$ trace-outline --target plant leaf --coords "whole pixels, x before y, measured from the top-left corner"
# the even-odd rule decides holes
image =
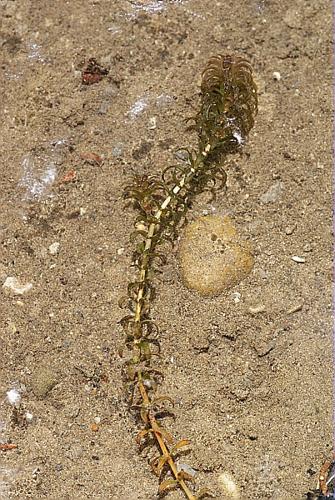
[[[171,452],[171,453],[175,453],[178,450],[189,445],[190,444],[190,440],[186,439],[182,439],[172,447]]]
[[[178,486],[178,481],[177,481],[173,479],[166,479],[159,485],[159,489],[158,491],[159,493],[163,493],[174,487]]]

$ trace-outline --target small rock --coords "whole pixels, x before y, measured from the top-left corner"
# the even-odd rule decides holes
[[[20,283],[18,279],[15,277],[7,277],[3,285],[3,288],[11,292],[15,295],[22,295],[30,291],[33,287],[32,283],[28,283],[24,284]]]
[[[25,417],[26,421],[29,423],[31,423],[33,419],[33,414],[29,412],[26,412]]]
[[[249,308],[249,312],[254,315],[265,311],[265,306],[261,304],[254,306],[250,306]]]
[[[277,81],[280,81],[281,77],[281,76],[280,72],[276,71],[274,72],[273,73],[273,79]]]
[[[155,116],[149,119],[149,130],[153,130],[156,129],[157,125],[157,120]]]
[[[118,255],[122,255],[124,252],[124,248],[122,247],[118,249],[117,252]]]
[[[59,242],[55,242],[51,244],[48,249],[50,254],[53,255],[57,255],[59,252],[60,247],[60,243]]]
[[[276,183],[271,186],[270,187],[267,192],[263,194],[260,198],[260,201],[265,204],[272,203],[276,201],[277,201],[283,190],[284,186],[283,182],[277,181]]]
[[[187,226],[182,237],[179,248],[180,268],[183,281],[188,288],[195,290],[205,296],[213,296],[231,288],[241,282],[251,272],[254,263],[250,244],[241,238],[229,217],[211,215],[199,217]],[[235,293],[236,302],[240,300],[240,296]]]
[[[292,314],[301,310],[302,310],[303,306],[302,302],[301,304],[300,302],[299,304],[297,304],[293,306],[287,310],[287,314]]]
[[[79,444],[74,442],[69,448],[67,452],[66,451],[66,456],[71,459],[71,460],[76,461],[82,456],[84,452],[84,448]]]
[[[287,226],[285,229],[285,234],[288,235],[294,234],[293,233],[295,229],[295,225],[289,225],[291,226]]]
[[[194,477],[196,474],[196,472],[192,467],[185,463],[179,463],[178,462],[177,467],[178,472],[182,471],[189,475],[189,476]]]
[[[283,19],[286,25],[291,28],[295,28],[297,29],[301,28],[302,22],[302,13],[298,11],[295,7],[292,8],[287,10],[285,14]]]
[[[239,303],[241,300],[241,293],[237,292],[233,292],[232,294],[232,298],[235,303]]]
[[[294,262],[301,263],[305,263],[306,260],[305,257],[297,256],[292,256],[291,258]]]
[[[97,113],[101,115],[107,114],[107,113],[109,109],[110,103],[109,104],[108,100],[103,100],[105,101],[102,101],[98,109]]]
[[[7,323],[7,330],[9,334],[14,334],[18,333],[18,329],[15,324],[15,323],[10,320]]]
[[[119,89],[117,85],[114,83],[110,83],[112,84],[107,85],[104,90],[104,94],[109,97],[113,97],[117,95],[119,93]]]
[[[13,406],[19,406],[19,405],[21,401],[21,396],[19,392],[15,389],[10,389],[12,390],[7,391],[6,395],[7,395],[8,402]]]
[[[122,156],[123,152],[123,145],[120,143],[119,143],[115,145],[112,150],[112,156],[118,158]]]
[[[185,150],[177,150],[174,155],[177,160],[183,161],[187,161],[189,158],[189,153]]]
[[[36,396],[44,399],[47,395],[58,382],[58,378],[54,371],[47,367],[40,367],[33,373],[31,381],[31,386],[33,391]]]
[[[241,497],[240,490],[233,477],[230,473],[226,472],[222,472],[218,477],[217,481],[221,490],[224,494],[227,499],[239,500]]]

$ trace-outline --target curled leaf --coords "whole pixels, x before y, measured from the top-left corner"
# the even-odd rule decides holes
[[[164,493],[173,488],[177,487],[179,483],[177,482],[179,481],[171,479],[167,479],[160,483],[158,492],[161,494],[162,493]]]

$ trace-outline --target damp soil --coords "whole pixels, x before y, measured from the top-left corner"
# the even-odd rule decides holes
[[[332,142],[331,133],[332,33],[331,2],[302,0],[195,1],[112,1],[37,2],[1,0],[1,48],[1,165],[0,188],[1,285],[14,276],[26,291],[18,296],[9,287],[1,288],[0,442],[16,444],[18,448],[0,452],[0,498],[149,500],[157,498],[157,478],[151,473],[145,453],[139,454],[135,440],[139,428],[128,409],[121,375],[122,361],[118,353],[124,335],[118,322],[124,314],[118,304],[136,270],[131,266],[133,246],[129,239],[136,213],[124,207],[121,191],[134,173],[157,173],[174,162],[177,148],[195,146],[196,140],[183,121],[198,111],[200,74],[210,55],[235,52],[249,58],[255,70],[259,89],[259,115],[242,153],[227,162],[227,190],[218,192],[215,200],[199,195],[188,215],[191,220],[206,213],[229,215],[254,248],[255,265],[249,277],[221,295],[207,299],[184,287],[178,267],[178,241],[168,252],[168,262],[158,280],[152,314],[160,329],[162,355],[159,363],[165,375],[162,391],[175,399],[175,419],[166,423],[176,437],[191,439],[192,445],[183,460],[197,471],[196,484],[210,487],[218,499],[225,498],[218,478],[230,473],[239,489],[241,499],[299,499],[316,484],[319,468],[332,450],[332,218]],[[82,81],[82,68],[93,57],[109,74]],[[22,397],[15,408],[5,393],[13,389]],[[181,492],[172,492],[168,498],[181,499]]]

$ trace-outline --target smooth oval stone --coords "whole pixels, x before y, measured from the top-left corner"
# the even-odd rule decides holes
[[[197,291],[203,295],[208,296],[217,295],[229,289],[240,282],[251,272],[254,262],[250,244],[242,240],[231,220],[228,216],[217,216],[211,215],[199,217],[187,226],[182,237],[179,248],[179,252],[181,275],[185,285],[189,288]]]

